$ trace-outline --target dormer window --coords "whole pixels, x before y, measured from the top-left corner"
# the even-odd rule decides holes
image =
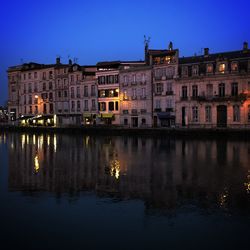
[[[199,66],[198,65],[194,65],[192,68],[192,74],[195,75],[193,76],[198,75],[199,71]]]
[[[231,71],[235,71],[233,72],[238,71],[238,63],[236,62],[232,62],[231,65]]]
[[[188,67],[187,66],[183,66],[182,69],[182,75],[184,76],[188,76]]]
[[[208,64],[207,67],[207,73],[213,73],[213,65],[212,64]]]
[[[224,74],[225,72],[225,63],[220,63],[219,66],[219,72]]]

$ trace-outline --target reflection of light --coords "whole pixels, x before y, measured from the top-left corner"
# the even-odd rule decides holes
[[[87,136],[83,139],[85,139],[85,145],[88,146],[89,145],[89,141],[90,137],[88,136]]]
[[[250,170],[248,170],[247,180],[248,181],[244,183],[244,184],[246,188],[247,193],[250,193]]]
[[[36,143],[36,137],[37,136],[33,135],[33,145],[37,144]]]
[[[29,135],[26,135],[26,139],[28,145],[29,143]]]
[[[50,135],[48,135],[47,138],[47,144],[49,147],[50,143]]]
[[[57,150],[57,139],[55,134],[54,136],[53,142],[54,146],[54,152],[58,151]]]
[[[219,200],[220,206],[225,206],[227,201],[228,195],[228,190],[227,192],[226,188],[222,194],[220,194]]]
[[[114,178],[118,179],[120,175],[120,162],[117,160],[111,160],[110,163],[110,168],[111,166],[110,171],[110,175],[116,177]]]
[[[39,167],[38,155],[36,155],[34,159],[34,167],[35,173],[38,173],[40,166]]]
[[[25,135],[23,133],[21,136],[21,148],[24,149],[25,141]]]
[[[43,135],[41,135],[38,139],[38,147],[40,150],[43,146]]]

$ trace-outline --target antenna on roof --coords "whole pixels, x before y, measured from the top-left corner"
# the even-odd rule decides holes
[[[145,48],[147,46],[148,48],[150,41],[151,38],[149,37],[147,38],[145,34],[144,37],[144,42]]]
[[[78,60],[78,58],[74,57],[73,62],[77,64]]]

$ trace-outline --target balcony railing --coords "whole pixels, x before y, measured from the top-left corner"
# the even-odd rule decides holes
[[[181,101],[187,101],[188,99],[188,97],[186,96],[182,96],[181,99]]]
[[[173,91],[166,91],[166,95],[173,95],[174,94]]]
[[[163,110],[160,108],[156,108],[155,107],[154,112],[161,112]]]

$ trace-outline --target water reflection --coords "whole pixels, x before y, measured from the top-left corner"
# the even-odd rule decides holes
[[[190,141],[161,138],[72,136],[49,134],[36,135],[24,134],[8,134],[9,156],[9,189],[28,192],[39,191],[46,191],[51,192],[59,196],[64,192],[77,197],[80,191],[93,191],[100,195],[110,195],[124,199],[135,198],[144,200],[146,209],[164,208],[172,209],[191,202],[203,207],[220,207],[224,209],[240,208],[246,210],[250,208],[249,196],[250,190],[249,154],[250,150],[250,143],[220,140],[208,141]],[[0,135],[2,140],[7,135]]]

